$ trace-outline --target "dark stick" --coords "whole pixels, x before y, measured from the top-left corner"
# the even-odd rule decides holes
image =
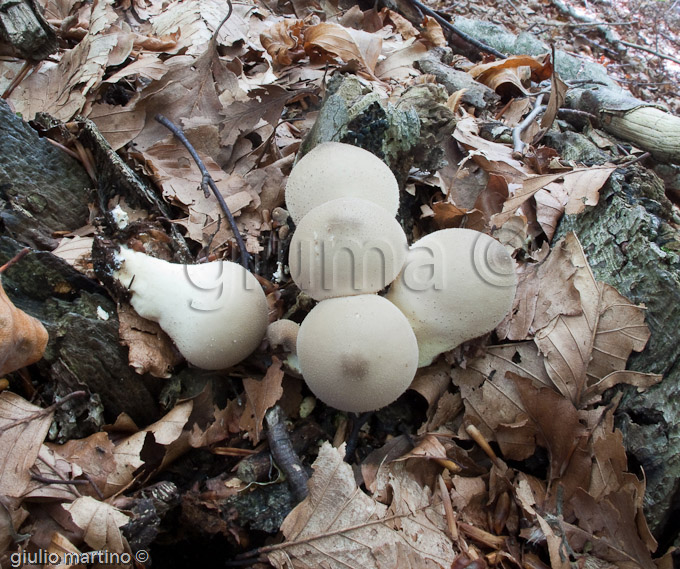
[[[454,33],[467,42],[476,47],[480,50],[493,55],[500,59],[507,59],[506,55],[472,37],[461,30],[434,11],[417,0],[410,0],[418,9],[432,17],[443,27],[453,33]]]
[[[240,252],[242,265],[247,271],[249,267],[249,257],[245,245],[234,218],[230,211],[228,206],[222,195],[201,159],[191,143],[187,139],[182,129],[164,116],[160,114],[156,114],[155,120],[170,130],[177,139],[185,146],[197,165],[202,175],[201,187],[208,197],[209,193],[206,184],[211,189],[228,221],[237,242]]]
[[[22,418],[0,427],[0,434],[22,424],[30,422],[38,418],[48,415],[53,411],[72,399],[80,397],[87,396],[86,392],[81,390],[70,393],[54,404]]]
[[[373,414],[372,410],[371,412],[366,412],[360,415],[356,413],[349,413],[352,421],[352,428],[346,443],[346,449],[344,461],[350,463],[353,458],[358,445],[358,441],[360,432],[365,423],[370,419]]]
[[[307,482],[308,476],[301,463],[292,445],[282,418],[283,413],[279,406],[275,405],[265,413],[265,420],[268,428],[267,436],[271,452],[277,465],[286,476],[291,489],[297,500],[302,501],[308,494]]]

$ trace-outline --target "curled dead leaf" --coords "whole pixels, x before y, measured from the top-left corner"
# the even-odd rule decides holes
[[[40,321],[17,308],[7,296],[0,282],[0,375],[6,374],[36,362],[42,358],[48,339],[48,333]]]
[[[373,75],[382,47],[382,40],[375,35],[363,31],[346,28],[338,24],[326,22],[312,26],[305,31],[305,38],[304,49],[312,60],[324,62],[334,62],[337,58],[346,63],[356,61],[367,71]]]
[[[273,59],[276,64],[283,65],[288,65],[306,56],[303,46],[302,34],[304,25],[302,20],[284,20],[274,24],[267,31],[260,33],[260,40],[262,45]]]

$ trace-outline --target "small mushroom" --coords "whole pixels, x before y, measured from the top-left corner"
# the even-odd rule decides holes
[[[411,246],[402,272],[389,289],[385,297],[399,307],[409,320],[417,338],[419,349],[419,367],[429,365],[439,354],[452,349],[464,342],[492,331],[503,319],[512,307],[517,281],[512,258],[500,243],[488,235],[468,229],[444,229],[427,235]]]
[[[288,352],[285,362],[293,371],[300,373],[299,364],[297,356],[297,338],[300,326],[296,322],[286,319],[280,319],[269,324],[266,331],[266,338],[272,348],[282,347],[285,352]]]
[[[306,317],[301,325],[297,340],[298,356],[303,377],[313,393],[328,405],[340,410],[358,413],[378,409],[396,400],[409,386],[415,375],[418,359],[418,350],[415,336],[406,318],[392,303],[377,295],[371,294],[322,300]]]
[[[291,276],[299,288],[317,300],[335,297],[374,293],[380,291],[396,278],[404,263],[407,251],[407,239],[400,225],[391,214],[373,202],[357,198],[340,198],[325,203],[313,209],[302,218],[292,238],[289,251],[289,263]]]
[[[122,265],[113,275],[132,293],[130,303],[139,315],[158,323],[173,341],[182,355],[192,364],[200,368],[212,370],[223,369],[234,365],[245,358],[259,345],[265,334],[268,321],[268,309],[265,296],[257,279],[240,265],[225,260],[196,265],[186,265],[170,263],[121,246],[117,259]]]
[[[285,193],[286,205],[293,220],[297,225],[309,211],[325,202],[342,197],[359,197],[373,202],[384,208],[393,217],[397,214],[399,203],[399,190],[398,183],[388,166],[377,157],[364,149],[347,144],[335,142],[326,142],[317,146],[302,158],[293,168],[287,182]]]

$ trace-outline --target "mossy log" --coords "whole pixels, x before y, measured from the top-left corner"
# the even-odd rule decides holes
[[[647,481],[645,511],[650,527],[663,547],[678,538],[677,513],[680,506],[680,346],[678,339],[678,323],[680,319],[680,239],[672,221],[672,206],[665,196],[662,182],[656,175],[637,165],[614,173],[601,192],[599,204],[576,216],[564,216],[555,239],[572,229],[578,235],[596,278],[610,284],[632,301],[646,305],[646,321],[651,331],[651,337],[645,350],[629,359],[629,369],[663,374],[664,380],[640,395],[632,388],[624,388],[625,394],[617,412],[617,425],[622,429],[627,450],[643,468]]]

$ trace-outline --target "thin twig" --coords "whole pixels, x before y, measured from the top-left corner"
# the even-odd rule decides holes
[[[663,59],[669,60],[674,62],[680,64],[680,59],[664,54],[647,47],[641,45],[628,42],[623,40],[619,40],[620,43],[628,47],[646,52],[654,55]]]
[[[508,57],[492,47],[485,44],[464,32],[441,16],[437,12],[426,6],[417,0],[411,0],[412,4],[420,10],[433,18],[443,27],[449,31],[454,33],[467,42],[476,47],[480,50],[493,55],[500,59],[505,59]]]
[[[48,407],[5,425],[0,426],[0,434],[22,424],[30,422],[38,418],[48,415],[58,408],[62,406],[67,402],[74,398],[86,396],[87,392],[80,390],[82,391],[76,391],[69,394],[59,401]]]
[[[54,479],[48,478],[43,476],[39,474],[31,473],[31,479],[47,484],[60,485],[85,485],[89,484],[89,480],[74,480]]]
[[[619,22],[592,22],[572,23],[550,22],[541,22],[537,25],[552,27],[571,27],[575,28],[582,27],[610,26],[623,26],[632,25],[636,23],[631,21],[621,21]]]
[[[616,163],[620,166],[624,166],[627,167],[634,164],[642,161],[650,157],[652,155],[648,152],[646,152],[632,160],[628,161],[624,159],[629,157],[624,157],[622,161]]]
[[[346,451],[344,461],[349,463],[353,457],[356,450],[361,429],[372,416],[374,412],[366,412],[360,415],[355,413],[350,413],[352,420],[352,426],[350,434],[346,442]]]
[[[249,257],[243,240],[235,220],[229,209],[227,204],[209,172],[193,146],[186,137],[182,129],[164,116],[158,113],[154,119],[169,129],[186,148],[196,163],[202,175],[202,179],[201,186],[207,197],[209,194],[207,186],[211,189],[228,221],[235,238],[240,251],[241,261],[242,266],[248,271],[249,265]]]
[[[231,0],[227,0],[228,6],[228,13],[220,23],[215,30],[210,42],[215,43],[217,40],[217,36],[221,28],[231,16],[233,11],[233,6]]]
[[[512,129],[513,149],[513,153],[517,153],[521,155],[526,145],[520,138],[522,134],[534,121],[539,114],[545,111],[546,106],[542,104],[544,94],[539,94],[536,99],[534,108],[524,120]]]
[[[24,257],[31,250],[27,246],[18,253],[11,259],[4,264],[5,265],[0,266],[0,274],[4,273],[5,271]]]
[[[283,411],[276,405],[266,412],[265,419],[267,426],[267,436],[271,452],[278,467],[286,476],[291,489],[297,500],[302,501],[308,494],[307,482],[309,478],[300,461],[294,449],[283,421]]]

